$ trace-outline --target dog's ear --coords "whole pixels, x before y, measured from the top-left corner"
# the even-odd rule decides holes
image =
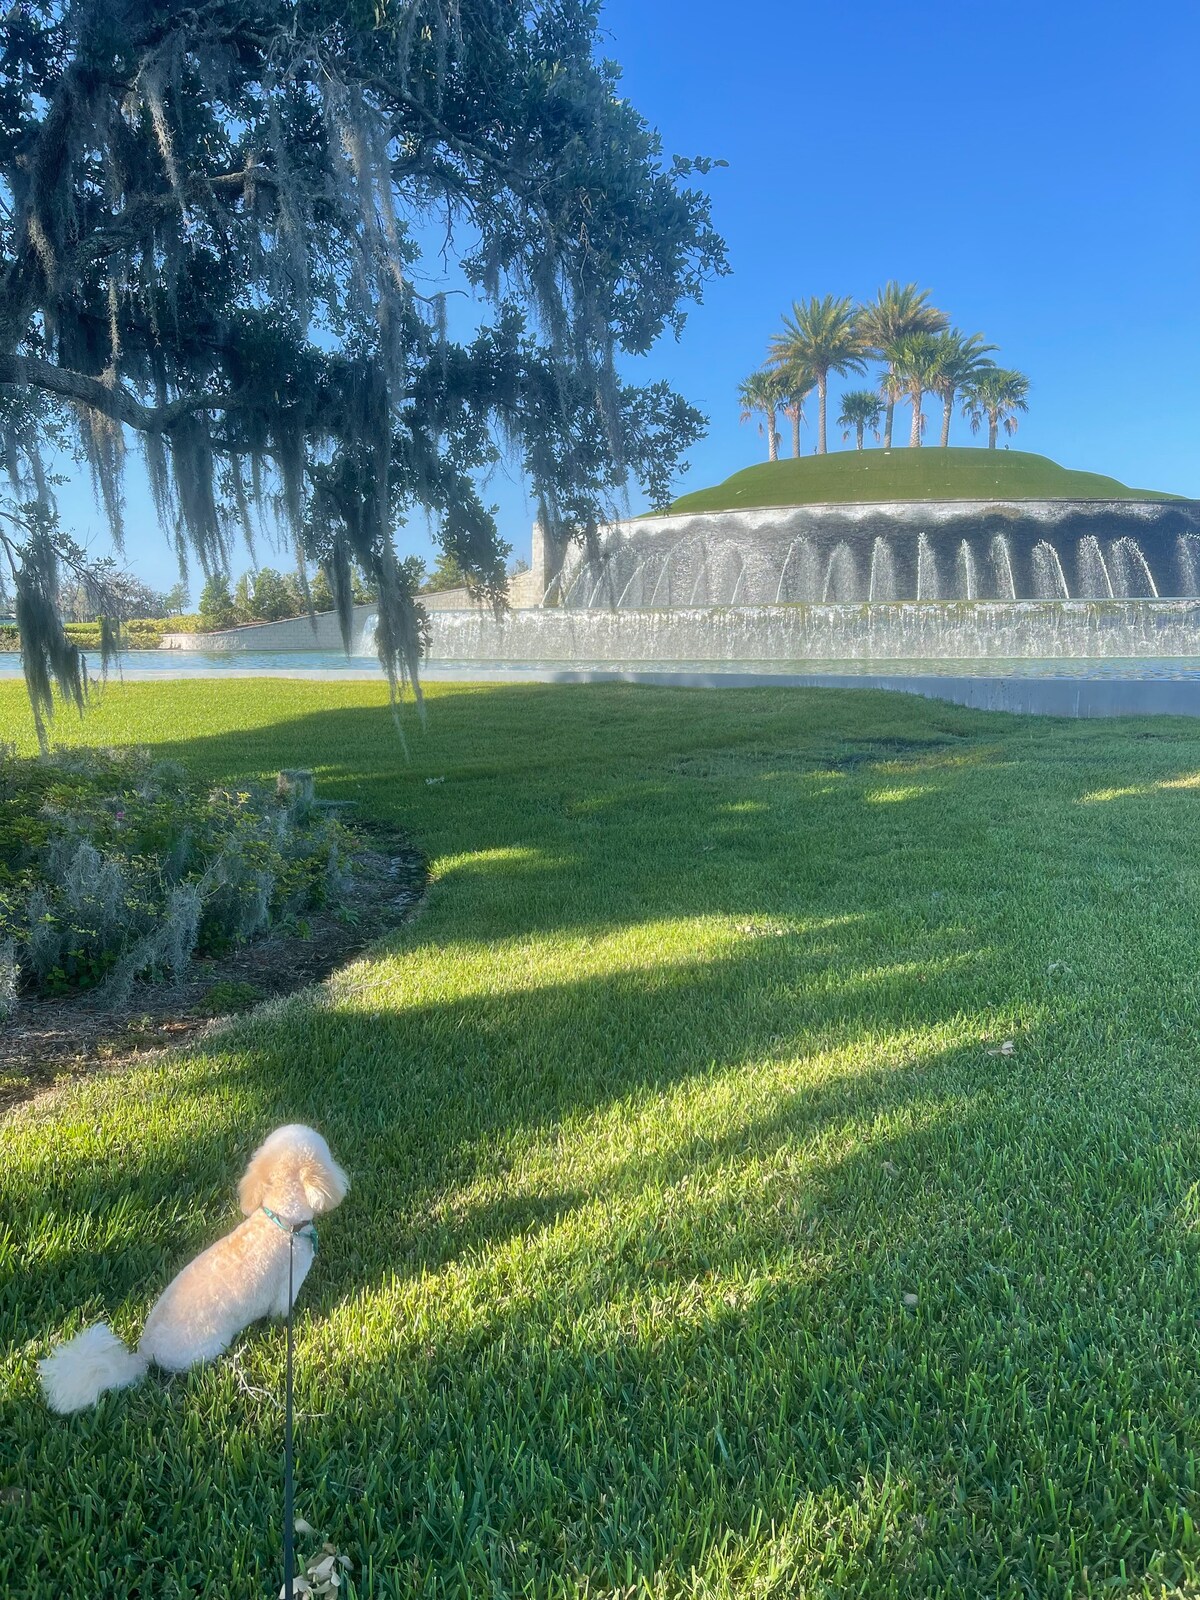
[[[330,1210],[340,1204],[349,1188],[349,1178],[339,1165],[330,1157],[326,1160],[306,1161],[301,1168],[299,1176],[307,1200],[315,1215]]]
[[[238,1191],[238,1204],[243,1215],[249,1216],[261,1206],[264,1200],[270,1171],[274,1158],[265,1154],[261,1147],[254,1154],[239,1184]]]

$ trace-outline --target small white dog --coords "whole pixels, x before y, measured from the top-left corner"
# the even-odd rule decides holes
[[[246,1220],[196,1258],[175,1277],[149,1312],[136,1353],[132,1351],[103,1323],[88,1328],[38,1363],[43,1390],[50,1409],[65,1414],[94,1405],[104,1391],[138,1383],[152,1362],[171,1372],[220,1356],[239,1332],[262,1316],[288,1314],[289,1250],[295,1250],[292,1266],[293,1302],[314,1259],[316,1240],[312,1218],[339,1205],[349,1188],[349,1179],[334,1160],[324,1139],[311,1128],[295,1124],[275,1129],[253,1155],[239,1186],[238,1201]]]

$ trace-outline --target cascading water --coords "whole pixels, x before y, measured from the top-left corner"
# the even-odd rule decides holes
[[[1003,535],[995,535],[991,541],[990,548],[990,556],[995,578],[997,598],[1015,600],[1017,596],[1010,549],[1007,541]]]
[[[886,539],[877,538],[873,541],[869,577],[868,602],[890,601],[897,598],[897,585],[893,552]]]
[[[917,573],[916,596],[917,600],[935,600],[941,598],[939,577],[935,553],[927,535],[923,532],[918,536],[917,547]]]
[[[1158,598],[1159,592],[1145,557],[1137,541],[1129,537],[1122,537],[1114,542],[1112,549],[1113,566],[1118,575],[1119,593],[1124,597]]]
[[[356,647],[353,653],[360,656],[366,656],[373,655],[376,651],[376,637],[378,622],[378,617],[376,613],[370,613],[364,621],[363,628]]]
[[[848,543],[842,542],[835,546],[829,557],[821,597],[822,603],[827,604],[833,602],[849,603],[860,599],[857,564],[854,552]]]
[[[971,601],[979,598],[978,580],[973,552],[968,542],[964,539],[960,544],[956,564],[956,578],[959,592],[964,599]]]
[[[1176,543],[1180,593],[1200,594],[1200,536],[1186,533],[1178,536]]]
[[[819,558],[813,541],[805,536],[792,541],[787,548],[775,593],[775,602],[813,602],[820,598]]]
[[[1079,591],[1080,595],[1114,598],[1114,590],[1110,574],[1098,539],[1091,534],[1081,540],[1079,548]]]
[[[1035,589],[1038,599],[1070,599],[1070,594],[1062,563],[1054,546],[1047,541],[1040,541],[1033,549],[1032,555]]]

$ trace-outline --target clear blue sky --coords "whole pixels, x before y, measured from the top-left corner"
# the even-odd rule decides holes
[[[778,0],[735,6],[713,0],[610,0],[603,10],[609,54],[622,64],[627,97],[661,130],[666,154],[708,154],[730,162],[708,180],[733,269],[691,316],[681,342],[665,342],[630,372],[668,378],[710,417],[710,435],[693,450],[686,487],[701,487],[761,458],[763,447],[754,425],[739,426],[734,385],[761,360],[767,339],[792,299],[835,292],[867,297],[886,279],[918,280],[962,327],[1001,346],[997,359],[1028,372],[1034,389],[1014,445],[1141,486],[1200,496],[1200,131],[1194,78],[1200,51],[1200,9],[1188,4],[978,3],[974,0],[821,6]],[[129,561],[152,583],[173,582],[173,560],[143,498],[131,482]],[[488,491],[501,506],[501,530],[518,555],[529,553],[529,511],[520,482],[499,473]],[[101,549],[103,522],[82,487],[62,497],[68,518]],[[967,424],[957,420],[951,442],[973,443]],[[414,530],[411,548],[429,550],[424,530]]]

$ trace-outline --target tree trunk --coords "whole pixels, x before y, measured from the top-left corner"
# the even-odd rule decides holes
[[[827,373],[820,373],[817,380],[818,394],[818,431],[817,454],[827,454],[826,435],[826,409],[827,387]]]
[[[988,417],[989,426],[988,449],[996,449],[998,430],[998,414],[990,411]]]
[[[799,458],[801,454],[801,422],[799,406],[792,412],[790,417],[792,428],[793,458]]]
[[[943,449],[948,447],[954,397],[955,392],[951,391],[943,395],[943,413],[940,445]]]
[[[857,447],[858,451],[864,450],[864,422],[860,420],[856,423],[857,441]]]
[[[921,447],[921,434],[923,390],[914,387],[911,392],[912,416],[912,423],[910,439],[910,447]]]
[[[893,391],[889,383],[886,402],[883,447],[886,451],[892,448],[892,439],[895,403]],[[889,379],[894,375],[894,367],[889,362],[888,371]]]
[[[776,427],[776,414],[773,407],[767,414],[768,461],[775,462],[778,458],[778,443],[779,437]]]

